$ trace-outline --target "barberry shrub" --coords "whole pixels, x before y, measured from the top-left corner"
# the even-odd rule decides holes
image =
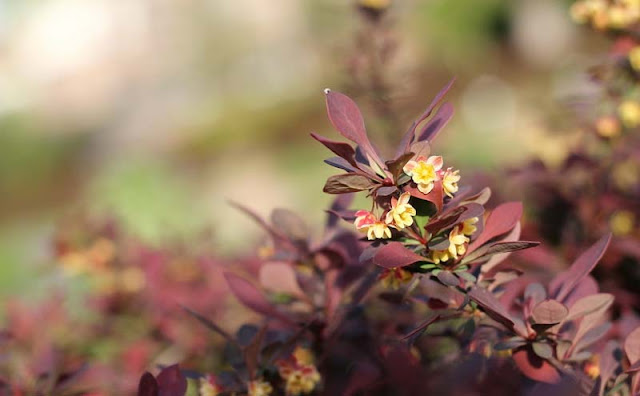
[[[636,329],[623,341],[610,331],[613,295],[600,292],[590,273],[607,250],[611,237],[607,233],[580,255],[567,270],[554,275],[541,272],[525,273],[508,259],[512,252],[532,248],[539,243],[520,240],[522,204],[511,201],[486,210],[490,189],[473,191],[463,186],[461,173],[431,151],[431,143],[453,115],[453,106],[443,102],[449,83],[404,134],[393,158],[385,160],[368,137],[360,110],[348,96],[328,89],[324,92],[330,122],[351,144],[311,134],[336,155],[324,161],[344,172],[327,179],[324,192],[338,195],[329,209],[323,235],[314,238],[303,218],[287,210],[277,209],[267,221],[239,204],[270,236],[270,246],[263,253],[257,276],[250,279],[239,270],[224,274],[230,290],[245,307],[262,317],[258,324],[241,326],[235,334],[193,310],[187,312],[227,342],[220,352],[227,364],[215,373],[187,373],[199,395],[307,395],[542,394],[637,394],[640,390],[640,330]],[[165,369],[156,377],[146,372],[140,381],[139,395],[182,395],[187,391],[184,375],[174,366]],[[354,193],[365,193],[371,207],[349,209]],[[347,228],[340,226],[340,219],[350,224]]]

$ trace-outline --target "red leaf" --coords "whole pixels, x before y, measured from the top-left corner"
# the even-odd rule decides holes
[[[569,311],[566,306],[557,301],[550,299],[541,302],[534,307],[532,313],[532,317],[536,324],[556,324],[561,322],[568,315]]]
[[[405,186],[404,190],[410,192],[411,196],[434,203],[436,207],[438,212],[442,211],[444,194],[443,195],[442,182],[438,180],[434,182],[434,187],[429,194],[425,194],[419,191],[417,187],[410,183]]]
[[[490,213],[485,223],[483,232],[478,237],[469,247],[468,251],[471,252],[481,246],[486,242],[496,237],[504,234],[508,232],[515,226],[522,216],[522,202],[509,202],[498,206]]]
[[[159,391],[157,382],[153,375],[146,371],[142,376],[139,383],[138,390],[138,396],[158,396]]]
[[[627,356],[631,364],[635,364],[636,362],[640,361],[640,327],[638,327],[628,335],[624,343],[624,349]]]
[[[611,234],[607,234],[594,244],[589,249],[579,256],[566,273],[558,274],[550,283],[551,294],[559,301],[563,301],[578,283],[591,272],[603,255],[609,245],[611,238]],[[560,282],[560,279],[565,280]]]
[[[513,353],[513,358],[516,364],[523,374],[529,378],[537,381],[554,384],[559,382],[561,378],[559,372],[549,363],[538,356],[528,347],[527,348],[521,349]]]
[[[417,141],[426,141],[430,142],[437,136],[439,132],[449,121],[452,118],[454,111],[453,105],[449,103],[444,103],[438,110],[434,117],[430,120],[422,127],[417,135]]]
[[[367,136],[364,121],[361,113],[355,102],[347,96],[341,93],[327,89],[325,90],[326,100],[326,105],[330,121],[336,130],[342,134],[346,138],[356,143],[369,155],[381,165],[383,164],[369,140]]]
[[[425,260],[425,258],[404,247],[403,243],[397,242],[391,242],[379,248],[374,254],[373,261],[376,265],[386,268],[393,268],[402,267],[421,261]]]
[[[243,278],[230,272],[225,272],[224,275],[230,289],[242,304],[256,312],[264,315],[268,317],[276,317],[283,321],[289,323],[293,322],[290,318],[279,312],[255,286]]]
[[[357,168],[358,166],[355,160],[355,151],[352,146],[346,143],[332,140],[317,134],[311,132],[311,136],[341,158],[345,159],[348,163]]]
[[[187,390],[187,380],[181,372],[177,364],[164,368],[157,377],[157,381],[159,389],[159,396],[184,396]]]

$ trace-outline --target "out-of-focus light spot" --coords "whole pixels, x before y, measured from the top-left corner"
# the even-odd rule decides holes
[[[462,106],[461,110],[464,121],[470,129],[485,132],[501,132],[515,128],[516,112],[516,98],[511,86],[507,83],[495,76],[489,75],[484,75],[472,81],[467,88],[462,97]]]
[[[513,31],[512,40],[517,50],[528,63],[534,66],[544,68],[552,66],[563,60],[571,49],[575,34],[575,29],[568,18],[566,9],[557,1],[543,0],[528,0],[520,2],[516,9],[513,21]]]
[[[113,27],[112,13],[106,2],[102,1],[80,0],[66,0],[51,3],[35,8],[18,33],[17,48],[17,62],[19,68],[28,78],[47,81],[64,77],[82,67],[88,66],[101,59],[112,49],[109,40]]]

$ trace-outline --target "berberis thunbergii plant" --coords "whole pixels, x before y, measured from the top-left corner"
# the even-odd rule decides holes
[[[620,348],[610,333],[612,295],[600,292],[590,273],[606,251],[611,236],[605,235],[577,258],[569,270],[556,274],[537,273],[525,274],[504,260],[512,252],[537,246],[537,242],[519,241],[522,204],[510,201],[486,211],[490,190],[473,191],[463,186],[463,175],[431,150],[431,143],[453,115],[453,107],[442,99],[451,86],[450,82],[405,133],[393,158],[386,161],[369,140],[360,110],[348,96],[332,90],[324,90],[329,118],[334,128],[354,145],[311,134],[337,156],[324,161],[344,172],[328,178],[323,191],[339,195],[329,209],[324,234],[314,238],[303,218],[287,210],[275,209],[269,222],[238,204],[268,232],[271,245],[261,250],[262,261],[257,271],[227,272],[225,276],[230,289],[241,303],[262,317],[256,325],[243,325],[234,335],[202,315],[188,309],[193,316],[226,341],[226,347],[219,352],[227,360],[217,373],[182,373],[176,365],[166,368],[156,377],[146,372],[139,385],[139,395],[184,395],[191,377],[193,395],[473,395],[560,394],[593,395],[638,393],[640,363],[640,329],[633,332]],[[365,193],[372,203],[369,208],[349,210],[354,193]],[[340,219],[347,220],[347,228],[338,225]]]

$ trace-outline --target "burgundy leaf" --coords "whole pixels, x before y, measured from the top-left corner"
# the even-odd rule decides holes
[[[513,320],[508,312],[500,303],[491,292],[483,288],[474,287],[468,293],[469,297],[479,305],[484,310],[486,314],[494,320],[502,324],[510,330],[515,331],[515,325]],[[518,334],[521,335],[526,336],[526,334]]]
[[[299,285],[296,277],[296,273],[290,264],[285,262],[267,262],[260,267],[259,276],[260,284],[266,289],[275,292],[288,294],[300,298],[304,298],[305,296]]]
[[[607,383],[609,379],[613,376],[617,369],[620,364],[619,360],[616,356],[619,350],[619,346],[618,342],[614,340],[609,340],[605,346],[600,358],[599,366],[600,368],[600,381],[599,394],[603,395]]]
[[[425,120],[431,115],[434,109],[438,106],[452,86],[456,78],[454,78],[438,93],[431,103],[418,119],[415,120],[411,126],[407,131],[403,137],[398,149],[397,156],[407,151],[408,147],[415,141],[416,135],[416,128]]]
[[[138,396],[158,396],[159,392],[158,384],[156,380],[152,374],[146,371],[142,376],[139,383],[138,388]]]
[[[352,173],[358,172],[358,169],[357,169],[351,165],[347,161],[340,157],[335,156],[337,157],[332,157],[324,160],[325,163],[336,168]]]
[[[354,194],[343,194],[336,197],[333,201],[329,209],[326,224],[326,228],[332,228],[336,226],[341,216],[336,214],[347,209],[351,204],[355,196]],[[355,211],[350,214],[354,215]],[[353,217],[352,219],[352,220],[356,217]]]
[[[613,295],[606,293],[601,293],[584,297],[578,300],[572,305],[570,306],[569,314],[565,319],[566,321],[578,319],[595,311],[604,309],[605,310],[613,303],[614,299]]]
[[[284,209],[275,209],[271,214],[271,222],[276,229],[293,241],[306,241],[310,236],[309,230],[303,219],[294,212]]]
[[[311,136],[337,155],[347,161],[352,166],[357,168],[357,164],[355,160],[355,151],[353,147],[347,143],[336,141],[330,139],[314,133],[311,133]]]
[[[440,314],[435,313],[431,313],[426,320],[425,320],[419,325],[410,332],[403,337],[402,339],[407,341],[409,345],[412,345],[417,339],[428,327],[430,325],[435,322],[440,318]]]
[[[411,145],[409,151],[413,153],[414,153],[414,158],[421,157],[429,157],[429,156],[431,152],[431,146],[429,142],[427,141],[419,141],[421,142],[416,142],[412,144]]]
[[[538,304],[545,300],[547,297],[546,291],[543,285],[536,282],[534,282],[527,285],[524,294],[524,300],[527,307],[530,307],[531,310]]]
[[[535,354],[531,348],[523,348],[513,353],[513,359],[518,367],[525,376],[534,380],[542,382],[554,384],[559,382],[561,378],[559,372],[549,363]]]
[[[335,194],[340,194],[367,190],[375,185],[370,179],[364,176],[356,174],[343,174],[339,175],[335,175],[328,178],[323,189],[324,193]]]
[[[186,378],[181,372],[177,364],[165,368],[157,375],[157,380],[159,391],[159,396],[184,396],[187,390],[188,384]]]
[[[498,236],[505,234],[515,227],[522,215],[522,203],[518,202],[509,202],[498,206],[490,213],[485,223],[483,232],[478,237],[469,247],[469,252],[474,251],[488,241]]]
[[[398,190],[396,186],[383,186],[385,187],[381,187],[376,190],[376,195],[381,197],[388,196],[394,193]]]
[[[414,152],[409,152],[401,155],[395,159],[390,161],[386,162],[387,167],[393,176],[394,180],[397,181],[399,177],[403,174],[403,168],[406,163],[414,156]]]
[[[638,327],[628,335],[624,343],[624,350],[631,364],[634,364],[640,361],[640,327]]]
[[[551,345],[547,343],[539,342],[536,342],[532,343],[532,349],[535,354],[539,357],[545,359],[551,359],[553,356],[553,349]]]
[[[356,143],[375,161],[381,164],[383,163],[379,158],[375,150],[371,144],[367,136],[364,121],[361,113],[355,102],[347,96],[341,93],[327,89],[325,90],[327,111],[330,121],[336,130],[342,134],[346,138]]]
[[[457,276],[452,273],[448,271],[441,271],[437,273],[436,277],[444,284],[450,286],[455,287],[460,285],[460,280]]]
[[[466,255],[462,262],[465,263],[469,263],[498,254],[502,254],[531,248],[539,245],[539,242],[531,241],[517,241],[513,242],[496,242],[485,246],[471,253]]]
[[[566,306],[555,300],[548,299],[538,304],[533,308],[532,317],[536,324],[556,324],[561,322],[568,315],[569,311]]]
[[[435,139],[441,129],[449,122],[453,115],[454,111],[453,105],[449,103],[444,103],[438,110],[434,117],[429,120],[420,130],[417,135],[417,141],[427,141],[429,142]]]
[[[611,234],[607,234],[576,259],[563,278],[560,277],[564,274],[557,275],[550,283],[551,294],[559,301],[563,301],[578,283],[591,272],[605,252],[611,240]],[[564,279],[564,282],[559,282],[558,279]]]
[[[425,260],[425,258],[408,249],[400,242],[391,242],[379,248],[375,253],[373,259],[374,264],[388,269],[407,266],[416,262],[423,261]]]
[[[249,344],[245,347],[243,353],[245,360],[249,377],[251,380],[255,379],[258,363],[260,352],[260,348],[263,342],[266,332],[268,326],[264,325],[253,338]]]
[[[285,322],[292,323],[291,319],[278,311],[276,309],[258,289],[249,282],[243,278],[230,272],[225,272],[224,275],[230,289],[242,304],[254,311],[269,317],[276,317]]]
[[[579,340],[575,341],[573,346],[572,351],[571,357],[573,358],[583,350],[588,347],[597,342],[604,337],[611,328],[612,324],[609,322],[605,322],[591,329],[582,336]]]
[[[411,183],[404,186],[405,191],[409,192],[411,196],[434,203],[436,207],[438,212],[442,211],[444,194],[443,195],[442,182],[438,180],[434,182],[434,187],[429,194],[425,194],[419,191],[415,184]]]

